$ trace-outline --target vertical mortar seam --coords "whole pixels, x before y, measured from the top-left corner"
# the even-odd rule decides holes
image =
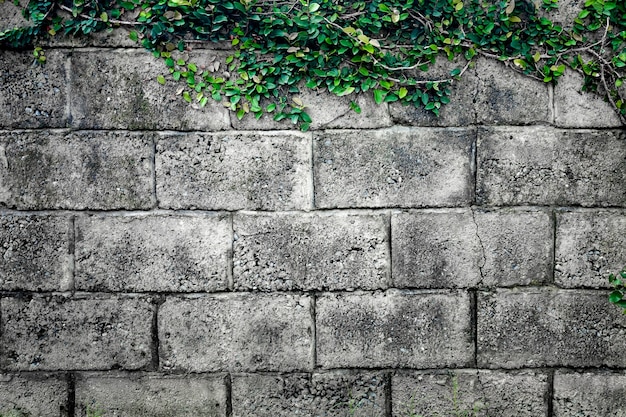
[[[555,125],[556,123],[556,107],[555,98],[554,85],[550,84],[548,84],[548,96],[550,108],[550,124]]]
[[[546,403],[547,401],[546,407],[547,417],[553,417],[554,413],[553,405],[554,389],[554,377],[555,373],[554,369],[548,370],[547,386]]]
[[[386,381],[385,398],[385,413],[386,417],[393,417],[393,400],[392,393],[393,395],[392,384],[392,372],[387,372],[385,376]]]
[[[471,336],[473,343],[473,367],[476,368],[478,367],[478,289],[470,289],[470,312],[471,316],[470,318]]]
[[[152,339],[152,347],[151,351],[152,355],[150,365],[153,371],[159,371],[160,365],[160,355],[159,336],[158,321],[158,317],[160,306],[166,299],[160,297],[155,299],[154,306],[153,315],[151,327]]]
[[[232,415],[232,377],[230,373],[227,373],[224,380],[225,384],[226,392],[226,402],[225,409],[226,417],[231,417]]]
[[[474,131],[474,136],[471,147],[470,164],[470,175],[472,179],[473,183],[470,190],[471,194],[471,201],[470,205],[478,205],[477,199],[478,175],[478,133],[479,129],[477,126]]]
[[[66,87],[65,91],[66,99],[66,108],[65,110],[66,126],[71,128],[73,127],[72,104],[72,53],[68,54],[68,55],[64,65],[66,73]]]
[[[310,302],[310,311],[312,324],[311,331],[311,369],[313,373],[317,366],[317,331],[316,312],[316,308],[317,298],[316,294],[312,294]]]
[[[68,272],[67,270],[69,280],[68,289],[74,295],[76,284],[75,285],[76,277],[76,216],[72,215],[69,220],[68,237]]]
[[[230,225],[230,247],[227,251],[227,290],[234,291],[234,245],[235,240],[234,221],[234,213],[229,213]]]
[[[68,413],[68,417],[75,417],[76,413],[76,397],[75,393],[76,389],[76,375],[73,373],[68,373],[67,376],[67,393],[68,397],[67,401]]]
[[[388,261],[388,279],[387,288],[394,288],[393,269],[393,263],[392,240],[392,210],[389,210],[388,214],[387,229],[387,237],[388,241],[387,246],[388,253],[387,257]]]
[[[154,199],[153,209],[158,209],[159,205],[157,193],[157,182],[156,165],[157,143],[157,139],[155,135],[159,135],[157,133],[152,136],[152,156],[151,161],[152,167],[152,178],[153,182],[152,187],[152,195]]]
[[[309,178],[310,184],[309,188],[310,196],[309,194],[310,202],[310,210],[315,210],[316,206],[315,197],[315,184],[314,161],[314,142],[313,133],[309,133],[309,140],[310,141],[309,148]]]
[[[552,253],[551,260],[550,276],[547,278],[548,284],[556,285],[556,281],[555,277],[556,273],[556,249],[557,227],[556,211],[553,207],[551,210],[550,216],[552,224],[552,242],[551,249]]]

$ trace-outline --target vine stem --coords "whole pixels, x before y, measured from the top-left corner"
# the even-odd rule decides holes
[[[83,14],[78,14],[78,16],[88,20],[93,20],[104,23],[109,23],[115,25],[134,26],[138,26],[146,24],[144,23],[136,22],[122,21],[113,19],[109,19],[105,21],[99,18],[90,16]],[[58,3],[59,8],[70,13],[74,13],[72,9],[62,4]]]

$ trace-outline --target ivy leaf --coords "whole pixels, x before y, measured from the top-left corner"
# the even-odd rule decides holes
[[[316,3],[311,3],[309,6],[309,12],[312,13],[313,13],[319,10],[320,6],[320,4]]]
[[[157,78],[158,83],[162,85],[165,85],[166,81],[163,75],[158,75]]]
[[[374,99],[376,103],[377,104],[381,104],[383,101],[385,96],[385,92],[383,90],[375,89],[373,93],[374,95]]]
[[[507,6],[505,10],[506,15],[510,15],[514,11],[516,4],[515,5],[515,0],[508,0],[508,2]]]

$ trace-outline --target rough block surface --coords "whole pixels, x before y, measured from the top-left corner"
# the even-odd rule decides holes
[[[478,164],[476,198],[479,204],[502,206],[531,204],[540,205],[621,206],[626,206],[626,195],[623,190],[626,179],[626,160],[622,157],[626,152],[626,133],[619,131],[564,130],[541,127],[517,128],[505,127],[480,129],[478,140]]]
[[[234,219],[234,230],[236,238],[234,245],[234,289],[258,289],[266,291],[301,289],[300,290],[374,289],[387,288],[389,284],[388,216],[384,214],[364,214],[358,213],[282,214],[237,214]]]
[[[311,312],[311,301],[310,297],[284,294],[226,294],[196,298],[170,298],[159,308],[158,319],[160,350],[160,365],[163,370],[183,370],[195,372],[226,371],[278,371],[309,370],[312,365],[312,342],[313,324]]]
[[[624,404],[624,393],[626,389],[626,375],[622,372],[617,373],[600,371],[579,373],[564,371],[556,371],[554,378],[554,417],[569,417],[573,416],[588,417],[604,416],[609,417],[618,417],[626,414],[626,404]]]
[[[310,136],[294,132],[275,132],[266,134],[234,133],[216,134],[188,134],[162,135],[157,144],[156,167],[157,194],[160,207],[179,209],[189,208],[237,210],[242,209],[279,210],[300,209],[309,209],[311,205]]]
[[[574,290],[562,290],[546,288],[515,290],[502,289],[492,292],[481,292],[478,296],[477,335],[477,357],[479,366],[493,368],[513,368],[551,366],[569,366],[573,367],[594,366],[626,367],[626,358],[622,353],[626,347],[626,318],[619,309],[609,303],[606,291]]]
[[[12,297],[0,298],[0,367],[9,370],[29,371],[38,370],[101,370],[117,368],[132,370],[144,368],[150,365],[152,358],[152,348],[151,329],[154,309],[148,299],[130,296],[116,297],[92,295],[88,298],[68,298],[60,296],[38,296],[31,299]]]
[[[472,362],[474,350],[470,325],[470,299],[465,292],[414,292],[390,290],[383,293],[325,294],[320,296],[316,305],[317,364],[324,368],[358,367],[363,368],[394,367],[425,368],[466,366]]]
[[[570,212],[566,211],[557,213],[557,223],[555,269],[555,280],[558,285],[565,287],[609,287],[608,277],[610,273],[617,274],[626,264],[626,210],[585,210]]]
[[[0,213],[0,257],[3,261],[0,265],[0,290],[9,291],[23,290],[32,291],[61,291],[71,289],[72,279],[70,245],[72,223],[69,217],[50,215],[33,215],[13,213]]]
[[[329,131],[313,134],[315,206],[319,208],[461,206],[469,203],[472,198],[472,186],[471,157],[475,131],[468,129],[424,129],[414,130],[397,127],[390,129],[367,131]]]
[[[104,416],[147,417],[225,417],[227,406],[226,380],[224,376],[164,376],[153,374],[141,375],[107,374],[103,375],[93,374],[84,374],[77,379],[75,397],[76,407],[75,416],[86,417],[99,413]]]
[[[76,269],[75,289],[89,291],[119,291],[208,292],[228,289],[228,253],[231,248],[231,223],[229,217],[213,215],[128,215],[124,216],[83,216],[76,218]]]
[[[276,375],[247,374],[235,376],[232,383],[233,401],[233,417],[290,417],[294,416],[313,417],[317,416],[332,417],[343,417],[347,416],[362,417],[381,416],[385,415],[386,393],[388,388],[387,377],[381,372],[364,372],[337,371],[327,373]]]
[[[62,208],[71,209],[148,209],[154,205],[153,186],[153,137],[149,134],[138,134],[110,132],[60,132],[56,131],[28,132],[15,131],[11,133],[0,133],[0,206],[28,209]]]
[[[37,373],[33,374],[0,374],[0,415],[11,417],[29,416],[46,417],[69,417],[69,390],[68,381],[66,375],[44,374]]]

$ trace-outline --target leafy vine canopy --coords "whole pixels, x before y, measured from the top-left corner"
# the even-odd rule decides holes
[[[185,101],[204,107],[210,99],[220,101],[240,118],[250,114],[258,118],[269,112],[277,122],[286,118],[306,131],[312,122],[298,94],[302,88],[325,90],[337,96],[352,96],[360,93],[371,94],[376,103],[395,102],[423,108],[437,115],[441,107],[450,101],[450,88],[481,56],[503,62],[516,71],[543,82],[555,83],[568,69],[583,74],[583,90],[596,93],[605,98],[626,124],[626,89],[623,85],[626,74],[626,2],[622,0],[587,0],[573,21],[560,26],[550,18],[558,8],[558,0],[377,0],[372,1],[320,0],[44,0],[31,0],[21,9],[29,24],[0,32],[0,47],[21,49],[36,46],[43,38],[84,35],[117,27],[128,28],[128,36],[164,62],[164,74],[154,80],[162,85],[173,80],[182,84],[181,95]],[[178,53],[205,42],[227,42],[232,46],[231,53],[223,64],[227,71],[219,74],[182,57]],[[448,69],[443,77],[429,77],[429,70],[442,60],[448,62]],[[34,47],[35,58],[43,64],[46,52],[40,47]],[[358,103],[353,100],[349,107],[360,113]]]

